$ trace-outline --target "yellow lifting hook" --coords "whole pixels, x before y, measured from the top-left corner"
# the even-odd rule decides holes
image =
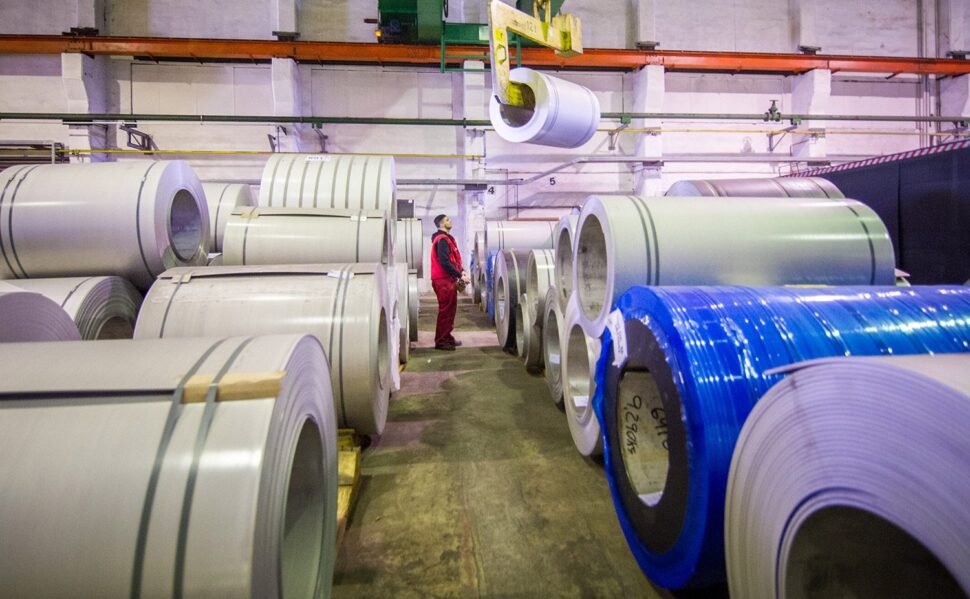
[[[522,12],[498,0],[489,0],[490,51],[493,91],[501,104],[533,109],[535,104],[535,99],[531,89],[524,85],[510,81],[510,61],[508,35],[513,32],[541,45],[554,49],[557,55],[567,57],[583,53],[581,24],[579,18],[571,14],[551,15],[551,0],[533,0],[533,15]],[[544,11],[544,18],[540,18],[540,11]]]

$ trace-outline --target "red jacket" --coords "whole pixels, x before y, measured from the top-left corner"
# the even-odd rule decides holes
[[[448,279],[453,280],[460,278],[463,268],[460,253],[453,237],[445,232],[440,230],[432,235],[431,268],[431,276],[432,280]]]

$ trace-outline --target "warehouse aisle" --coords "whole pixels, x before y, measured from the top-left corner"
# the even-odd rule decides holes
[[[563,414],[550,402],[543,378],[529,375],[519,360],[501,352],[493,330],[470,300],[461,300],[456,323],[456,337],[465,343],[454,353],[427,350],[436,312],[434,296],[424,296],[420,324],[423,349],[415,349],[402,379],[402,390],[392,398],[385,435],[363,454],[361,492],[337,559],[333,597],[660,597],[641,573],[627,547],[616,519],[602,467],[581,458],[574,449]]]

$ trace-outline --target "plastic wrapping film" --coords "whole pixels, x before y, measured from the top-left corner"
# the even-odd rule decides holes
[[[396,312],[399,323],[399,350],[398,354],[400,363],[405,365],[408,361],[410,352],[410,313],[409,300],[410,296],[409,287],[409,278],[407,265],[403,263],[398,263],[394,268],[397,279],[397,283]]]
[[[728,483],[725,516],[726,563],[731,596],[758,599],[817,596],[838,597],[970,597],[970,477],[966,476],[970,460],[970,354],[865,358],[834,358],[788,366],[788,376],[769,390],[747,417],[734,451]]]
[[[595,133],[600,120],[600,107],[598,99],[590,90],[580,85],[527,68],[513,68],[509,75],[510,81],[527,87],[533,97],[530,108],[518,107],[501,104],[493,93],[490,102],[489,112],[492,125],[500,137],[507,141],[517,143],[528,143],[567,148],[576,148],[590,140]]]
[[[336,431],[327,364],[318,341],[309,335],[248,338],[80,342],[0,345],[0,538],[0,573],[5,595],[24,598],[71,597],[330,597],[335,552],[337,485]]]
[[[510,350],[516,350],[515,329],[515,309],[525,288],[525,280],[528,252],[515,249],[501,250],[496,256],[494,271],[494,304],[495,324],[499,345]]]
[[[851,199],[735,198],[727,202],[719,198],[591,196],[583,207],[576,233],[573,278],[582,309],[581,320],[588,335],[600,336],[614,301],[626,290],[637,285],[673,286],[678,285],[886,285],[894,283],[894,252],[885,225],[869,207]]]
[[[258,205],[268,207],[332,208],[359,210],[377,210],[389,213],[390,220],[397,220],[395,162],[393,156],[378,156],[327,154],[275,154],[267,161],[262,174]]]
[[[185,161],[138,161],[110,163],[14,166],[0,173],[0,279],[112,275],[124,277],[140,289],[148,289],[157,275],[171,267],[205,264],[210,245],[208,212],[201,183]]]
[[[72,278],[34,279],[9,281],[9,284],[25,291],[39,293],[55,302],[72,318],[84,340],[105,339],[129,339],[133,336],[134,324],[143,297],[130,283],[119,277],[79,277]]]
[[[513,249],[523,251],[534,249],[553,249],[553,235],[557,223],[553,221],[485,221],[485,241],[488,254],[507,249]]]
[[[781,177],[775,178],[704,180],[684,180],[674,183],[666,192],[665,196],[686,196],[690,197],[703,196],[730,197],[783,197],[806,198],[845,198],[843,194],[834,183],[819,177]]]
[[[418,281],[418,276],[415,270],[410,270],[408,274],[408,310],[409,312],[408,325],[409,340],[414,342],[418,341],[418,322],[420,311],[420,297]]]
[[[551,287],[547,293],[542,329],[542,349],[544,368],[544,375],[551,398],[556,405],[562,405],[563,401],[562,378],[561,366],[562,362],[561,341],[564,317],[558,302],[558,291]]]
[[[54,301],[39,293],[25,291],[6,282],[0,282],[0,343],[17,342],[65,341],[80,340],[79,331],[69,314]]]
[[[742,424],[757,401],[782,375],[769,370],[796,362],[823,357],[967,352],[970,348],[970,289],[959,287],[845,287],[841,288],[635,287],[617,301],[617,312],[603,336],[603,350],[597,366],[597,393],[594,404],[604,431],[603,440],[607,475],[620,523],[634,556],[649,578],[663,587],[677,588],[721,582],[724,578],[724,502],[731,455]]]
[[[256,207],[256,199],[253,194],[251,186],[247,184],[208,182],[202,184],[207,203],[210,226],[211,253],[222,253],[223,235],[231,213],[238,209]]]
[[[409,218],[403,218],[396,221],[396,232],[394,236],[395,246],[395,260],[399,263],[406,263],[408,268],[416,271],[419,278],[423,276],[424,254],[424,238],[421,219]]]
[[[487,259],[486,276],[486,295],[485,299],[487,320],[491,324],[496,324],[495,299],[495,273],[497,257],[497,253],[493,252],[489,252]]]
[[[554,232],[555,287],[560,291],[556,298],[562,311],[566,308],[573,291],[573,241],[577,224],[579,219],[579,215],[566,215],[560,220]]]
[[[385,268],[376,264],[346,264],[338,265],[231,266],[173,269],[163,274],[147,294],[136,324],[135,339],[202,336],[271,334],[293,332],[312,333],[320,339],[330,363],[338,423],[364,434],[380,434],[384,427],[391,384],[389,368],[398,363],[397,355],[391,353],[391,304],[388,299]]]
[[[390,241],[387,217],[383,212],[368,210],[346,210],[291,208],[257,208],[232,212],[224,234],[223,265],[304,264],[359,262],[388,264]]]
[[[581,325],[575,294],[567,307],[560,343],[562,360],[561,365],[561,381],[566,418],[575,447],[584,456],[601,455],[603,450],[601,427],[594,411],[593,400],[597,386],[595,378],[601,343],[599,338],[587,335]]]

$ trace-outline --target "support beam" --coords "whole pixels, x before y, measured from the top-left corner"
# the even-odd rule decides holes
[[[462,64],[465,71],[456,74],[457,80],[454,106],[461,106],[461,111],[453,114],[454,118],[480,121],[489,119],[487,108],[489,100],[489,91],[486,85],[485,63],[481,61],[466,61]],[[458,238],[462,252],[463,259],[467,262],[473,248],[475,231],[484,228],[485,212],[485,194],[480,191],[460,190],[459,195],[458,217],[462,225],[462,237]],[[458,129],[459,141],[458,153],[466,155],[485,156],[485,129],[480,127]],[[459,172],[464,179],[483,179],[485,175],[483,162],[479,159],[463,159]]]
[[[298,12],[300,4],[299,0],[271,0],[272,9],[272,32],[290,34],[299,32],[298,17]]]
[[[663,67],[651,65],[643,68],[635,73],[634,96],[634,112],[662,112],[665,90],[665,72]],[[662,159],[663,151],[662,135],[658,132],[663,122],[659,119],[634,119],[631,124],[634,129],[658,129],[657,133],[643,132],[637,134],[635,155],[647,161],[655,161],[659,163]],[[638,195],[662,195],[665,190],[662,189],[661,178],[662,170],[660,166],[642,166],[635,168],[634,189]]]
[[[630,46],[634,48],[638,48],[644,45],[656,44],[660,41],[656,25],[656,8],[657,0],[632,0],[633,4],[634,20],[634,38]]]
[[[940,48],[942,56],[947,56],[948,53],[970,53],[970,3],[965,0],[940,0]]]
[[[831,71],[819,69],[792,78],[792,112],[798,114],[804,114],[808,115],[817,114],[823,115],[828,113],[831,94]],[[827,151],[824,126],[820,121],[806,120],[797,127],[801,130],[810,129],[814,134],[803,135],[799,134],[793,135],[791,151],[792,156],[812,160],[821,160],[826,157]]]
[[[78,114],[100,113],[107,109],[107,58],[102,56],[90,58],[80,54],[61,54],[62,81],[66,106],[70,112]],[[115,130],[115,125],[98,124],[94,125],[68,125],[69,147],[86,151],[111,148],[111,137]],[[108,160],[108,155],[91,153],[80,156],[76,155],[71,157],[71,161],[89,161],[98,162]]]
[[[816,48],[820,47],[819,39],[817,35],[816,24],[816,0],[790,0],[789,5],[792,32],[793,52],[800,52],[800,48]]]
[[[271,65],[271,73],[275,116],[292,117],[305,116],[305,105],[301,83],[300,67],[295,60],[288,58],[273,58]],[[296,152],[318,152],[322,150],[320,138],[310,125],[302,123],[277,124],[269,133],[277,138],[277,151]]]
[[[964,117],[965,119],[970,120],[970,75],[965,75],[960,77],[943,79],[940,83],[941,97],[941,111],[948,115],[959,115]]]

